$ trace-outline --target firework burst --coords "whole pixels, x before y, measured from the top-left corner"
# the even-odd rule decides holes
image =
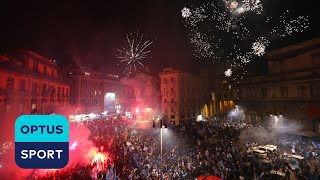
[[[274,27],[271,31],[272,34],[276,37],[285,38],[290,36],[294,34],[295,33],[303,32],[304,31],[309,27],[309,23],[308,18],[304,16],[300,16],[297,18],[293,19],[288,15],[289,11],[285,12],[280,18],[281,20],[279,25]]]
[[[202,3],[198,1],[188,5],[189,8],[183,8],[181,12],[184,24],[187,29],[188,37],[194,48],[194,54],[198,59],[205,60],[209,60],[215,63],[223,61],[231,67],[225,71],[227,76],[232,74],[232,71],[237,72],[232,75],[234,80],[242,79],[246,72],[246,65],[251,62],[253,58],[261,57],[266,54],[266,50],[273,40],[289,37],[295,33],[304,31],[308,26],[308,19],[302,15],[295,19],[285,13],[283,16],[274,18],[272,16],[262,15],[264,9],[262,0],[222,0],[218,1]],[[256,18],[250,18],[255,15],[262,21],[257,23]]]
[[[123,72],[126,77],[128,77],[131,75],[135,75],[141,71],[142,70],[149,71],[144,64],[144,60],[145,62],[150,56],[151,50],[148,50],[153,42],[153,41],[149,40],[145,40],[145,35],[137,33],[131,33],[126,35],[126,45],[121,47],[118,51],[118,55],[116,57],[120,59],[119,66],[123,66]]]
[[[254,54],[258,56],[263,56],[265,53],[266,47],[268,46],[269,42],[266,37],[260,37],[257,41],[252,44],[253,55]]]
[[[182,17],[187,18],[192,15],[191,14],[191,13],[189,8],[184,7],[181,11],[182,15]]]
[[[232,69],[230,68],[228,69],[224,72],[224,73],[226,77],[228,77],[232,76]]]

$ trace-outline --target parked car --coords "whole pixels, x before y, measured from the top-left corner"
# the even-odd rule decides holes
[[[267,158],[267,152],[262,150],[260,150],[255,147],[252,147],[248,149],[247,152],[248,154],[252,154],[254,157],[259,158],[263,158],[263,159]]]
[[[269,151],[273,151],[272,152],[279,150],[277,148],[277,146],[273,145],[265,145],[264,148],[265,148]]]

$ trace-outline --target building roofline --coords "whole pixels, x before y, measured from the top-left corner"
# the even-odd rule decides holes
[[[296,50],[304,49],[310,47],[316,47],[320,46],[320,37],[317,38],[309,40],[299,43],[291,45],[278,49],[272,51],[267,54],[267,56],[269,59],[273,59],[275,57],[281,56],[281,55],[289,53],[293,51],[298,51]]]
[[[45,61],[46,61],[51,64],[55,66],[56,66],[58,65],[54,62],[53,62],[49,59],[42,56],[30,50],[25,50],[25,53],[29,54]]]

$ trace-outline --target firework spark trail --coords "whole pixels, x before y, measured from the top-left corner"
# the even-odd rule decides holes
[[[145,35],[144,37],[143,33],[141,36],[138,32],[136,33],[130,33],[130,37],[127,33],[126,38],[127,38],[127,42],[126,46],[122,46],[121,49],[118,49],[119,55],[116,57],[120,59],[120,63],[117,65],[122,65],[124,66],[124,70],[123,72],[126,77],[128,77],[132,74],[136,74],[139,72],[138,67],[142,68],[147,71],[148,71],[143,62],[143,60],[148,59],[151,52],[151,50],[147,50],[153,42],[154,41],[148,40],[144,40]]]

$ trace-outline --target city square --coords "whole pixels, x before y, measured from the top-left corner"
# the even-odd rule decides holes
[[[134,179],[149,180],[157,179],[176,180],[259,180],[270,179],[315,180],[320,179],[320,32],[317,10],[310,3],[294,1],[258,0],[170,1],[107,1],[100,0],[84,3],[76,1],[56,2],[0,2],[4,10],[0,13],[3,27],[0,36],[0,179],[17,180],[41,179],[48,180]],[[61,169],[22,168],[17,161],[17,124],[18,118],[25,117],[63,116],[68,124],[68,136],[65,146],[68,152],[68,164]],[[21,134],[61,134],[64,130],[61,125],[46,125],[46,118],[37,124],[20,127]],[[63,150],[21,149],[21,158],[27,160],[37,157],[41,160],[60,160]]]

